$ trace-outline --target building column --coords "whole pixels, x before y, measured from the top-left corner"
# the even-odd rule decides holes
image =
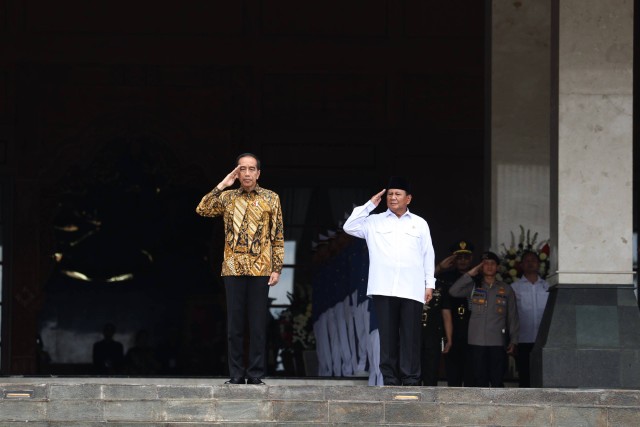
[[[499,252],[502,244],[510,245],[512,231],[518,238],[520,225],[534,233],[538,233],[539,241],[550,237],[549,209],[550,148],[550,37],[551,7],[550,0],[535,0],[510,2],[491,0],[491,108],[491,145],[490,161],[491,180],[490,223],[486,228],[491,231],[487,240],[494,251]]]
[[[633,291],[632,254],[632,213],[633,140],[632,136],[633,0],[552,0],[551,36],[552,92],[551,137],[551,220],[552,264],[557,270],[548,279],[553,286],[532,357],[532,382],[535,386],[560,387],[640,388],[640,315]]]

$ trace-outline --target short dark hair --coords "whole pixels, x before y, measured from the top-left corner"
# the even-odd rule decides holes
[[[252,153],[247,152],[239,155],[236,159],[236,165],[237,165],[240,159],[246,157],[251,157],[255,159],[257,163],[257,169],[260,170],[261,168],[261,164],[260,160],[256,155]]]
[[[500,264],[500,259],[498,256],[498,255],[491,251],[487,251],[483,253],[481,257],[482,260],[491,260],[496,262],[496,264]]]
[[[531,250],[524,250],[521,256],[521,260],[524,260],[525,257],[529,255],[530,255],[534,256],[537,261],[540,261],[539,256],[537,253]]]

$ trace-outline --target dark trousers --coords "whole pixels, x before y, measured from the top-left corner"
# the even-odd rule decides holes
[[[440,343],[434,341],[425,346],[423,342],[421,358],[421,372],[422,384],[425,386],[438,386],[440,361],[441,357],[441,350]]]
[[[506,368],[507,358],[506,349],[502,346],[480,346],[470,345],[475,384],[476,387],[494,387],[492,388],[504,387],[503,381]]]
[[[379,324],[380,348],[380,370],[383,377],[384,385],[421,385],[420,369],[421,317],[423,308],[423,304],[417,301],[404,298],[374,295],[373,299]]]
[[[251,378],[261,378],[265,375],[266,363],[266,332],[268,308],[269,277],[264,276],[223,276],[226,291],[227,311],[228,358],[230,378],[243,378],[247,376]],[[244,365],[244,341],[245,317],[248,321],[249,331],[249,351],[246,371]]]
[[[454,344],[446,355],[444,355],[447,381],[449,387],[459,387],[463,386],[470,387],[474,386],[473,372],[469,346],[466,343],[466,338],[465,343],[456,345],[454,340]]]
[[[517,347],[516,361],[516,365],[518,372],[519,383],[519,387],[526,388],[530,387],[530,355],[533,349],[534,343],[519,343]]]

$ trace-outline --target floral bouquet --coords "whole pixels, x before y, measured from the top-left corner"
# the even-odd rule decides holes
[[[520,224],[520,235],[516,246],[515,234],[511,231],[511,242],[508,249],[504,243],[502,245],[502,250],[500,254],[501,262],[498,268],[497,279],[509,284],[515,281],[522,273],[520,262],[525,251],[537,254],[540,264],[539,274],[541,278],[545,278],[548,273],[549,267],[549,256],[550,248],[547,240],[539,242],[536,246],[538,234],[537,232],[532,235],[529,229],[525,231],[524,227]]]
[[[315,339],[311,317],[312,313],[312,304],[309,298],[310,292],[305,286],[299,285],[295,297],[293,293],[287,292],[287,296],[290,302],[290,306],[279,315],[280,331],[285,347],[285,348],[300,349],[315,349]]]

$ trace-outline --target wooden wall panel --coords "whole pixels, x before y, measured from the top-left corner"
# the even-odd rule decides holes
[[[9,106],[9,75],[8,70],[0,68],[0,123],[4,123],[8,120]]]
[[[303,171],[311,169],[316,169],[325,171],[350,169],[348,170],[371,169],[376,167],[376,146],[372,144],[355,144],[347,142],[342,143],[325,141],[320,144],[310,142],[308,137],[302,142],[280,143],[266,143],[262,145],[264,161],[274,168]]]
[[[262,119],[274,123],[293,125],[360,126],[376,126],[386,121],[387,113],[386,77],[382,75],[366,74],[270,74],[263,76],[262,97]]]
[[[388,35],[387,0],[352,0],[348,1],[340,0],[262,0],[261,11],[261,21],[262,33],[266,35],[288,36],[292,35],[303,36],[326,36],[335,37],[339,36],[354,37],[384,37]]]
[[[484,19],[478,19],[484,16],[485,3],[480,0],[460,0],[455,2],[455,8],[449,2],[438,0],[405,0],[405,10],[404,15],[405,27],[404,31],[406,36],[423,38],[434,37],[482,37],[484,33]]]
[[[8,12],[9,14],[7,0],[0,0],[0,34],[4,33],[7,31],[8,27]]]
[[[55,1],[43,0],[24,0],[25,30],[36,32],[75,33],[142,34],[181,34],[238,35],[243,33],[243,1],[207,0],[196,0],[168,2],[153,2],[130,0],[59,0]]]
[[[427,74],[423,75],[408,75],[405,79],[406,120],[414,125],[440,129],[453,128],[470,129],[479,129],[483,128],[484,115],[483,111],[484,93],[483,79],[482,75],[476,75]]]

